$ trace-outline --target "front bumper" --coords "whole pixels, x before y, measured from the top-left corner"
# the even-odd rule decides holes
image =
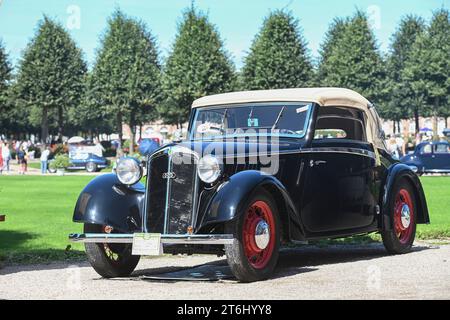
[[[232,234],[198,234],[188,235],[166,234],[161,234],[161,243],[166,244],[199,244],[218,245],[233,244],[234,239]],[[73,242],[96,243],[133,243],[133,234],[116,234],[94,233],[88,233],[86,234],[69,234],[69,240]]]

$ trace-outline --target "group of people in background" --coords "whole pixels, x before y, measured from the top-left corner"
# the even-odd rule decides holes
[[[421,133],[413,134],[408,138],[403,136],[399,134],[392,135],[388,135],[386,143],[387,149],[393,158],[398,160],[409,152],[413,150],[415,146],[425,141],[429,141],[433,139],[432,136]],[[446,141],[445,137],[441,135],[440,140],[442,141]]]
[[[12,154],[12,150],[16,151],[15,152],[15,158],[19,166],[18,173],[21,174],[25,174],[28,169],[28,161],[30,157],[29,149],[32,144],[31,141],[12,141],[10,144],[8,141],[4,141],[0,140],[0,174],[4,173],[9,174],[11,170],[10,165],[11,160],[13,160]]]
[[[394,159],[399,159],[406,154],[406,145],[405,141],[400,134],[389,136],[386,138],[388,138],[387,143],[386,143],[388,151]]]

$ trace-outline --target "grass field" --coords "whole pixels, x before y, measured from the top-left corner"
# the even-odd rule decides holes
[[[69,233],[81,231],[81,225],[72,222],[73,209],[78,195],[84,186],[95,177],[91,176],[0,176],[0,214],[7,214],[6,222],[0,222],[0,259],[9,263],[23,263],[45,262],[54,260],[77,259],[84,259],[83,247],[81,244],[70,244],[66,238]],[[424,177],[421,178],[426,195],[431,219],[431,225],[420,225],[417,232],[420,239],[450,238],[450,177]],[[380,237],[365,237],[348,238],[345,242],[366,242]]]
[[[40,170],[41,168],[41,166],[40,162],[31,162],[27,164],[29,168],[38,169]],[[100,170],[100,172],[111,172],[112,168],[112,167],[111,163],[109,166]],[[75,170],[72,172],[85,172],[85,170]]]
[[[54,260],[74,259],[84,257],[82,244],[69,244],[67,237],[69,233],[81,231],[81,225],[72,222],[72,214],[77,197],[84,186],[95,177],[87,176],[0,176],[0,214],[6,214],[6,221],[0,223],[0,259],[10,262],[42,262]],[[71,245],[71,249],[66,248]]]

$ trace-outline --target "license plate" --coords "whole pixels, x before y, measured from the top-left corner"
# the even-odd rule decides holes
[[[150,256],[159,255],[163,254],[163,249],[161,241],[161,234],[157,233],[134,233],[133,237],[132,250],[132,255],[146,255]]]

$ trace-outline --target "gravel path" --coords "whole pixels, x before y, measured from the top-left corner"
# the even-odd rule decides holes
[[[206,255],[184,256],[166,256],[162,258],[142,259],[135,273],[129,278],[108,280],[100,278],[86,262],[73,265],[65,263],[56,263],[47,265],[7,266],[0,270],[0,299],[399,299],[450,299],[450,245],[433,245],[417,243],[412,252],[406,255],[388,256],[380,244],[361,246],[302,247],[283,250],[275,275],[270,280],[249,284],[239,283],[232,279],[213,281],[145,281],[142,276],[177,270],[181,268],[196,267],[184,271],[186,276],[192,276],[205,270],[214,273],[228,274],[229,270],[224,259]]]

